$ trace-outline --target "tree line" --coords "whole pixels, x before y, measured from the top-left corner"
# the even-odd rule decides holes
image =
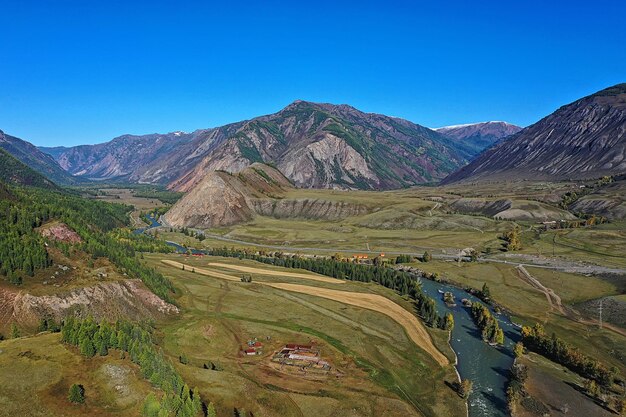
[[[203,410],[203,404],[197,389],[191,390],[176,371],[172,363],[165,358],[163,354],[152,341],[152,328],[145,324],[136,324],[120,320],[112,324],[103,321],[99,323],[95,321],[91,317],[81,320],[69,317],[62,326],[61,333],[63,342],[77,347],[82,355],[92,357],[96,355],[105,356],[109,354],[110,349],[117,349],[127,354],[131,361],[139,365],[142,377],[164,392],[160,400],[151,392],[144,401],[142,413],[145,417],[162,417],[166,416],[185,417],[195,417]],[[215,416],[214,406],[210,403],[207,407],[209,414]]]
[[[603,387],[610,387],[619,371],[614,367],[610,369],[598,361],[583,354],[577,349],[558,337],[553,332],[552,336],[547,336],[542,325],[536,323],[534,327],[524,326],[521,332],[523,345],[528,349],[544,356],[553,361],[562,365],[584,377],[595,381]]]

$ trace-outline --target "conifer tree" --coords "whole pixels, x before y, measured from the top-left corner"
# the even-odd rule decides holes
[[[79,384],[74,384],[69,388],[68,398],[70,402],[78,404],[81,404],[85,402],[85,391],[83,386]]]

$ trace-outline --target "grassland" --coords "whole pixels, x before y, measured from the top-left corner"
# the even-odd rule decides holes
[[[60,342],[60,334],[45,334],[8,340],[0,342],[0,416],[12,417],[17,416],[28,417],[51,416],[139,416],[144,399],[152,389],[149,383],[141,378],[138,368],[127,359],[119,359],[119,354],[112,351],[108,356],[87,359],[71,348],[67,347]],[[86,401],[84,405],[72,405],[67,399],[68,389],[74,382],[85,386]]]
[[[354,292],[289,283],[279,282],[260,282],[260,284],[284,290],[312,295],[371,310],[384,314],[390,317],[403,327],[410,339],[419,347],[431,355],[442,367],[449,363],[448,359],[434,346],[429,335],[424,326],[413,314],[387,298],[378,294],[371,294],[360,292]],[[326,278],[312,274],[283,272],[254,267],[246,267],[217,263],[208,263],[208,267],[215,266],[252,273],[263,276],[279,277],[283,274],[287,277],[318,281],[337,284],[342,284],[347,281]],[[238,277],[221,273],[210,269],[200,268],[194,268],[189,265],[170,260],[163,260],[162,262],[175,268],[185,269],[199,274],[229,281],[242,281]]]
[[[275,285],[279,283],[302,284],[320,291],[329,288],[385,297],[406,309],[412,308],[407,300],[379,285],[351,282],[340,284],[272,274],[267,272],[281,269],[252,262],[223,258],[203,258],[166,255],[167,259],[204,270],[211,263],[226,264],[230,267],[211,267],[211,271],[234,277],[236,281],[210,278],[188,268],[184,270],[161,263],[163,255],[148,255],[145,260],[169,276],[182,290],[178,300],[184,311],[182,315],[163,324],[161,343],[167,354],[175,358],[185,354],[189,359],[189,365],[179,365],[179,371],[190,384],[198,386],[203,396],[214,401],[222,413],[232,412],[234,407],[253,411],[255,415],[280,416],[336,415],[361,416],[395,415],[454,416],[466,415],[463,401],[444,383],[456,380],[455,370],[450,365],[442,367],[426,352],[419,348],[396,321],[384,314],[322,297],[274,288],[262,283]],[[286,343],[307,343],[314,340],[321,348],[322,354],[343,376],[317,377],[277,370],[269,361],[271,354]],[[258,338],[266,345],[263,355],[243,358],[239,353],[248,339]],[[453,354],[448,346],[446,332],[435,330],[429,333],[436,346],[443,351],[449,360],[453,360]],[[261,274],[251,272],[253,283],[238,282],[238,273],[233,271],[233,265],[268,270]],[[203,363],[218,363],[222,371],[203,369]]]
[[[519,359],[521,363],[529,367],[529,377],[525,385],[528,392],[532,397],[545,405],[550,411],[551,416],[567,417],[571,415],[605,417],[614,416],[615,414],[589,399],[582,391],[584,383],[582,378],[562,367],[536,354],[531,354]],[[520,405],[514,417],[532,417],[537,415]]]

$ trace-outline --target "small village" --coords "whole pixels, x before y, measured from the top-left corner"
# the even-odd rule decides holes
[[[333,368],[329,362],[322,357],[321,350],[313,340],[306,344],[292,343],[288,343],[273,352],[269,358],[270,364],[284,372],[294,373],[298,373],[302,375],[321,376],[329,375],[333,370],[336,376],[341,376],[342,372]],[[260,356],[264,354],[264,344],[255,337],[247,341],[240,353],[243,357],[256,356]],[[266,336],[266,341],[271,341],[270,336]]]

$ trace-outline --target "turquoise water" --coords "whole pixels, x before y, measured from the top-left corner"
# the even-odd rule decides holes
[[[457,356],[458,362],[456,367],[462,379],[470,379],[473,383],[473,390],[468,401],[470,417],[504,417],[508,416],[506,404],[506,386],[508,379],[508,372],[513,363],[513,347],[520,338],[519,330],[511,322],[507,316],[494,314],[504,331],[505,337],[505,345],[499,348],[493,347],[482,341],[481,335],[471,316],[470,310],[461,304],[461,299],[466,298],[473,302],[480,300],[462,289],[428,280],[422,280],[422,290],[436,301],[438,311],[441,315],[449,312],[453,314],[455,325],[451,335],[450,343]],[[457,301],[457,307],[449,307],[442,301],[442,295],[439,290],[453,293]],[[147,216],[151,224],[145,228],[137,229],[134,233],[142,233],[146,230],[160,225],[156,218]],[[165,242],[181,253],[187,253],[187,248],[173,242]],[[196,255],[204,251],[191,250]]]
[[[458,358],[457,370],[463,379],[470,379],[473,383],[473,390],[468,400],[470,417],[503,417],[508,416],[506,404],[506,386],[508,379],[508,372],[513,363],[513,347],[520,338],[519,329],[514,326],[506,315],[495,315],[505,334],[505,345],[499,348],[493,347],[482,341],[481,335],[471,316],[470,309],[462,306],[461,299],[465,298],[473,302],[480,300],[462,289],[428,280],[422,280],[422,289],[430,296],[435,299],[439,313],[444,314],[449,312],[453,314],[455,325],[451,335],[450,343]],[[442,301],[442,295],[438,290],[452,292],[457,300],[457,307],[449,307]]]

